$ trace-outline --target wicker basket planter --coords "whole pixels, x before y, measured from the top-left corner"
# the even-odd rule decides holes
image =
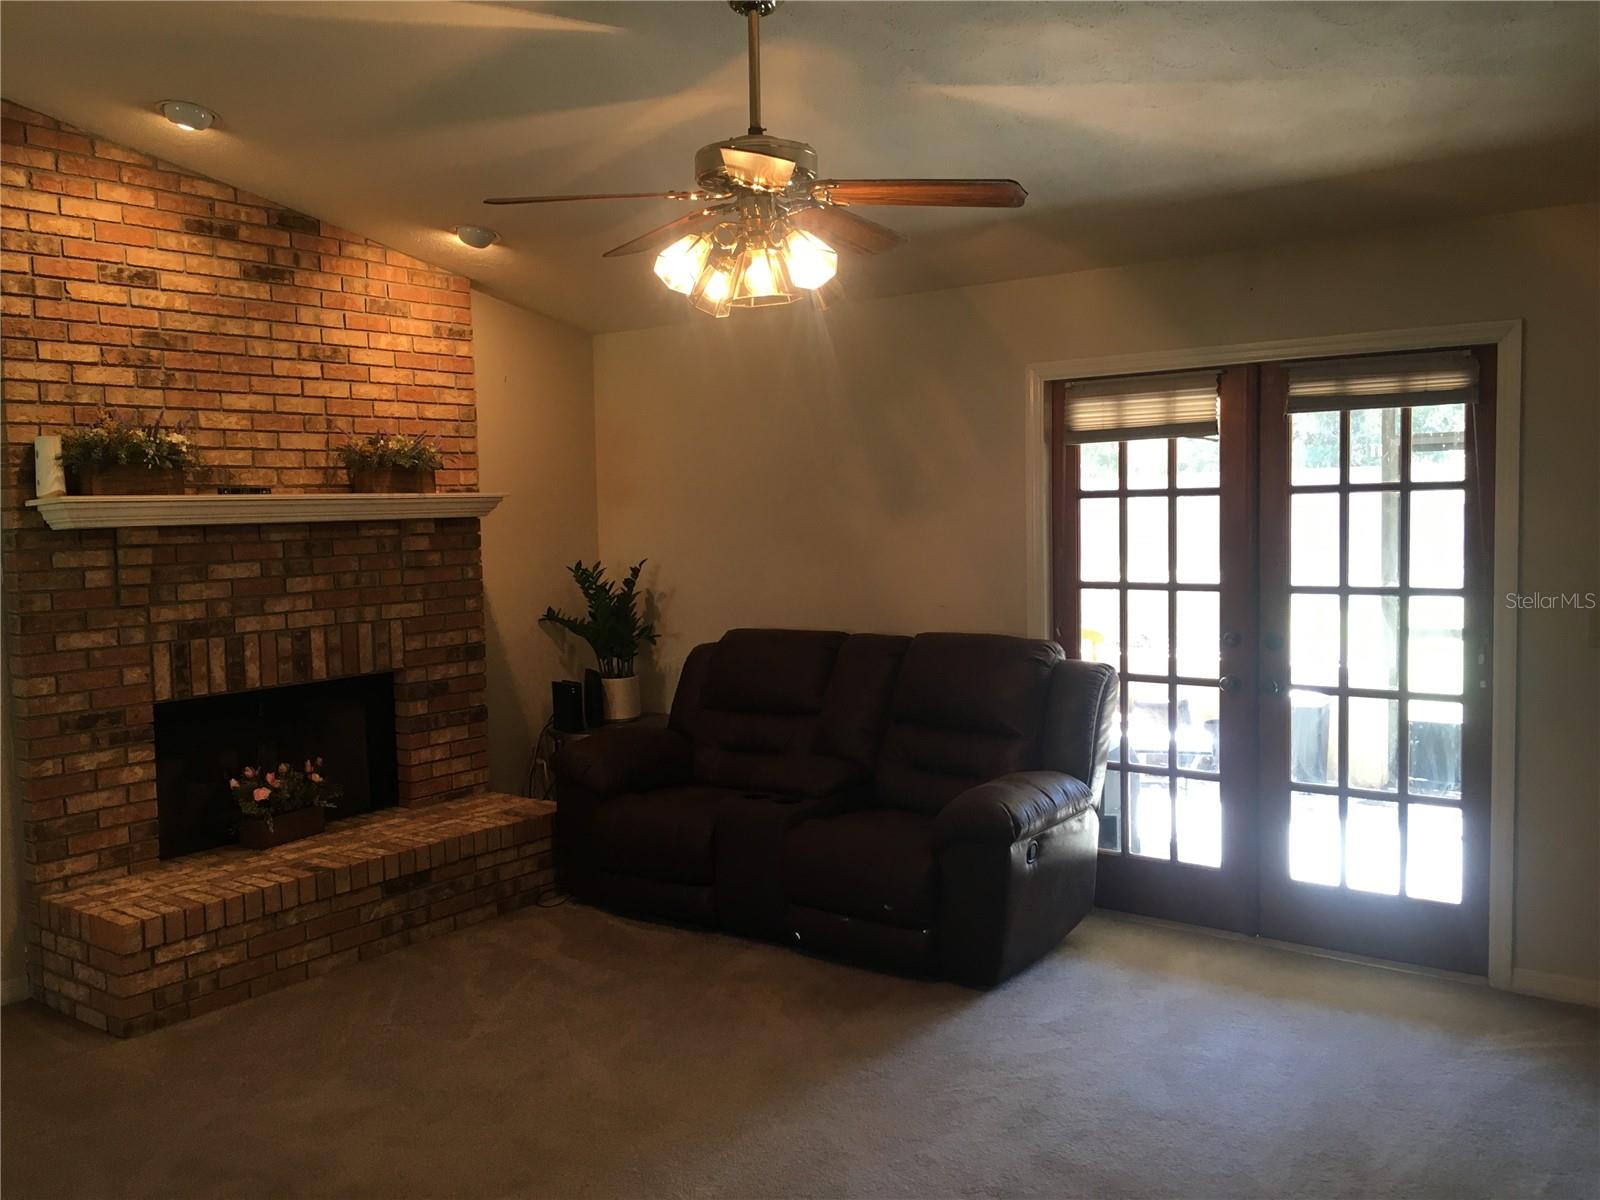
[[[81,468],[69,474],[73,494],[85,496],[167,495],[183,494],[185,484],[185,472],[181,467],[155,469],[126,465],[112,465],[103,467]]]
[[[242,817],[239,822],[239,843],[250,849],[266,849],[323,832],[325,825],[325,809],[318,804],[302,808],[274,814],[270,828],[265,818]]]
[[[349,478],[352,493],[433,493],[437,491],[435,471],[429,469],[384,467],[352,468]]]

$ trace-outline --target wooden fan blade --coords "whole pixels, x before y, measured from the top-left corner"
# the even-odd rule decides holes
[[[486,199],[483,203],[491,205],[513,205],[598,200],[659,199],[688,200],[716,200],[726,198],[723,194],[680,190],[649,193],[628,193],[502,197]]]
[[[726,207],[717,207],[702,210],[679,217],[634,239],[605,252],[604,257],[616,257],[659,249],[683,236],[709,227],[721,220]]]
[[[841,204],[873,205],[1016,208],[1024,204],[1027,193],[1017,181],[998,179],[883,179],[879,180],[824,180],[813,184],[812,194],[818,198]]]
[[[892,230],[841,208],[831,207],[798,209],[791,214],[791,221],[800,228],[817,236],[832,246],[862,254],[874,254],[894,248],[905,240],[903,236]]]

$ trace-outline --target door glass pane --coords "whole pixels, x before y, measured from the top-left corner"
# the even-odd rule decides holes
[[[1411,478],[1417,481],[1461,480],[1465,478],[1465,406],[1457,404],[1416,407],[1410,410],[1412,446]]]
[[[1122,771],[1112,768],[1107,770],[1102,799],[1099,838],[1099,847],[1106,850],[1120,851],[1121,819],[1123,808],[1121,791]]]
[[[1164,767],[1168,765],[1171,732],[1169,718],[1168,685],[1135,682],[1127,685],[1129,702],[1128,731],[1131,762]]]
[[[1214,438],[1178,438],[1177,443],[1177,487],[1184,488],[1220,487],[1220,472],[1219,441]]]
[[[1339,414],[1335,412],[1295,413],[1291,418],[1291,484],[1299,486],[1340,482],[1340,461]]]
[[[1177,581],[1185,583],[1217,583],[1220,579],[1219,534],[1219,497],[1207,496],[1182,496],[1177,499]]]
[[[1291,712],[1291,775],[1295,782],[1337,785],[1339,750],[1337,697],[1318,692],[1292,690],[1290,694]]]
[[[1214,773],[1219,771],[1220,721],[1220,692],[1218,688],[1179,684],[1176,688],[1176,714],[1175,739],[1177,754],[1177,766],[1185,770]]]
[[[1168,539],[1168,500],[1166,496],[1130,498],[1127,502],[1128,530],[1128,579],[1141,582],[1167,582],[1169,578]]]
[[[1177,857],[1180,862],[1219,868],[1222,864],[1222,816],[1220,798],[1220,785],[1215,781],[1199,780],[1180,777],[1176,781],[1176,811]]]
[[[1117,491],[1119,480],[1119,442],[1097,442],[1085,444],[1079,447],[1079,491]]]
[[[1218,677],[1220,635],[1219,614],[1219,594],[1215,591],[1181,591],[1177,593],[1176,671],[1181,676],[1213,679]]]
[[[1128,484],[1129,489],[1163,489],[1167,487],[1168,441],[1164,439],[1146,439],[1127,442]]]
[[[1413,692],[1459,695],[1462,691],[1464,664],[1462,629],[1465,602],[1458,596],[1414,596],[1409,600],[1408,687]]]
[[[1127,594],[1128,612],[1128,673],[1166,676],[1169,671],[1168,601],[1169,593],[1163,590],[1129,589]]]
[[[1347,701],[1349,762],[1348,783],[1350,787],[1392,792],[1398,790],[1399,701],[1351,696]]]
[[[1354,594],[1348,598],[1348,687],[1387,691],[1398,687],[1399,603],[1398,597]]]
[[[1164,859],[1171,858],[1172,805],[1169,781],[1166,776],[1148,775],[1129,772],[1128,779],[1131,817],[1130,836],[1130,849],[1133,854]]]
[[[1376,492],[1354,492],[1349,495],[1348,584],[1354,587],[1393,587],[1399,584],[1400,542],[1400,492],[1385,490]]]
[[[1409,534],[1409,584],[1418,588],[1461,588],[1463,583],[1464,527],[1464,492],[1456,489],[1415,491],[1411,496],[1411,524]]]
[[[1356,410],[1350,412],[1350,483],[1398,482],[1400,478],[1402,409],[1389,408]]]
[[[1083,588],[1080,592],[1080,657],[1086,661],[1108,663],[1120,670],[1120,615],[1119,592],[1114,589]]]
[[[1352,796],[1348,801],[1346,836],[1346,882],[1351,889],[1392,895],[1398,893],[1400,877],[1400,850],[1397,802],[1371,800]]]
[[[1291,500],[1291,583],[1296,586],[1335,586],[1339,584],[1339,495],[1332,493],[1295,494]]]
[[[1340,601],[1339,596],[1319,593],[1292,593],[1291,598],[1290,629],[1290,668],[1292,681],[1301,684],[1337,686],[1339,682],[1339,621]]]
[[[1115,498],[1079,500],[1080,578],[1084,580],[1105,581],[1117,581],[1120,577],[1119,548],[1119,501]]]
[[[1408,791],[1415,795],[1461,798],[1461,752],[1463,709],[1462,703],[1445,701],[1411,700],[1408,705],[1409,730],[1408,757]]]
[[[1296,791],[1291,794],[1289,841],[1289,873],[1292,879],[1302,882],[1338,886],[1341,875],[1341,847],[1338,798],[1334,796]]]
[[[1462,898],[1463,857],[1462,814],[1459,808],[1433,805],[1412,804],[1408,808],[1407,818],[1406,875],[1406,894],[1411,897],[1458,904]]]

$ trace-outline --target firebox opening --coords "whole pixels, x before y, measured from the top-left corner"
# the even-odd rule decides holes
[[[398,787],[393,675],[381,673],[327,681],[159,703],[154,707],[160,854],[164,860],[234,842],[238,817],[227,786],[247,765],[269,770],[281,761],[299,763],[321,755],[323,775],[341,791],[338,807],[327,812],[332,820],[396,804]]]

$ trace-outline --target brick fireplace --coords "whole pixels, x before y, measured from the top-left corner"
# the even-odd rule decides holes
[[[12,767],[7,802],[20,806],[32,936],[29,977],[34,995],[101,1028],[129,1034],[307,974],[307,962],[364,947],[530,895],[547,880],[548,819],[507,797],[487,798],[482,567],[477,520],[414,520],[53,530],[30,508],[32,438],[90,420],[99,406],[189,419],[204,465],[191,491],[238,483],[297,493],[344,491],[331,450],[349,435],[391,430],[432,435],[447,453],[441,490],[474,490],[477,469],[468,282],[358,236],[7,103],[3,109],[4,585]],[[333,860],[320,847],[282,848],[258,871],[229,851],[161,864],[153,716],[157,703],[375,673],[392,673],[398,809],[335,825]],[[333,932],[370,931],[335,951]],[[226,982],[221,972],[251,963],[254,973]],[[441,913],[438,906],[470,894],[476,903]],[[339,928],[307,937],[317,920]]]

